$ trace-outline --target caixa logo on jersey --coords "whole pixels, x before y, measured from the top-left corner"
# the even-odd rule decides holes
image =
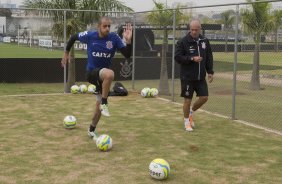
[[[103,58],[101,57],[106,58],[111,58],[111,53],[95,52],[92,52],[92,56],[95,57],[96,57]]]
[[[125,78],[129,78],[127,77],[131,76],[132,72],[132,62],[129,63],[126,59],[125,61],[120,63],[121,65],[120,75]]]

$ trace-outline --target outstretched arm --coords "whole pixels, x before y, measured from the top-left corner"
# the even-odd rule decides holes
[[[130,58],[132,50],[131,39],[132,41],[132,27],[130,23],[126,24],[126,26],[123,32],[123,37],[126,43],[126,47],[121,48],[120,51],[125,58]]]
[[[71,49],[76,40],[78,40],[78,34],[74,34],[76,35],[71,36],[68,42],[63,56],[61,62],[62,67],[64,67],[67,63],[69,60],[69,52]]]
[[[123,37],[125,40],[127,45],[131,44],[132,36],[132,27],[130,23],[129,23],[127,24],[126,25],[126,26],[123,32]]]

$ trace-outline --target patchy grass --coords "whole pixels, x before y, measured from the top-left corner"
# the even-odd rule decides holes
[[[190,134],[183,129],[182,109],[181,105],[153,98],[142,98],[139,93],[130,92],[129,96],[123,97],[109,97],[111,117],[102,117],[97,129],[100,134],[105,133],[113,137],[113,149],[108,152],[102,152],[97,149],[94,142],[86,135],[94,105],[95,99],[94,95],[85,94],[69,95],[65,94],[40,96],[19,96],[1,97],[0,103],[1,107],[0,112],[1,121],[0,126],[0,183],[60,183],[113,183],[117,184],[130,183],[156,183],[149,175],[148,170],[149,163],[156,158],[162,158],[168,161],[171,167],[171,173],[165,183],[272,183],[282,183],[281,171],[282,167],[281,147],[282,141],[280,136],[275,135],[201,112],[195,112],[196,130]],[[79,120],[75,129],[69,130],[63,128],[63,118],[69,114],[73,115]]]

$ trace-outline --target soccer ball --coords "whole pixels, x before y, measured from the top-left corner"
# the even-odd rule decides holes
[[[80,89],[78,85],[74,85],[72,86],[71,87],[71,93],[76,94],[78,93]]]
[[[149,168],[149,173],[151,177],[155,179],[162,180],[168,178],[170,171],[170,167],[168,163],[168,162],[163,159],[159,158],[158,158],[156,159],[155,159],[150,163]]]
[[[88,89],[86,85],[85,84],[82,84],[79,86],[80,90],[81,93],[86,93]]]
[[[75,127],[77,123],[77,121],[75,117],[71,115],[67,115],[64,119],[63,122],[64,127],[70,129]]]
[[[94,93],[96,90],[96,86],[92,84],[91,83],[88,87],[88,92],[90,93]]]
[[[156,97],[158,94],[158,89],[156,88],[151,88],[150,90],[150,94],[152,97]]]
[[[141,96],[144,97],[149,97],[150,95],[150,88],[146,87],[142,89],[141,92]]]
[[[111,137],[109,135],[103,134],[99,136],[96,141],[96,145],[99,150],[104,151],[109,151],[112,147],[112,142],[113,142]]]

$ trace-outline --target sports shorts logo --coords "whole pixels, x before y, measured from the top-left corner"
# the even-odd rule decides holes
[[[186,86],[185,96],[189,96],[190,92],[189,94],[189,85]]]

